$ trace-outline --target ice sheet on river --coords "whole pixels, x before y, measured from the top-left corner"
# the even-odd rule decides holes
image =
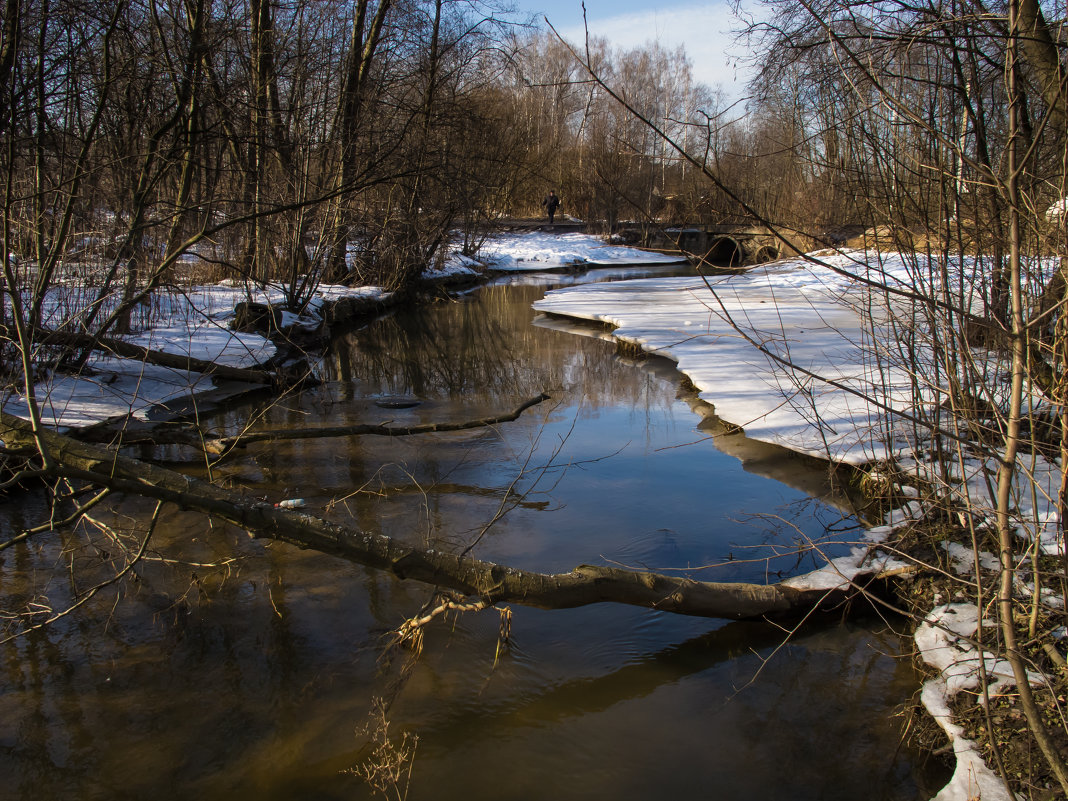
[[[852,290],[846,278],[798,259],[755,269],[745,274],[703,278],[661,278],[588,285],[552,291],[534,307],[542,312],[614,324],[616,337],[675,360],[722,419],[743,427],[747,436],[820,457],[856,463],[887,457],[895,446],[875,435],[884,418],[878,405],[911,401],[912,381],[904,370],[872,374],[869,355],[861,345],[871,338],[853,304]],[[793,371],[782,369],[785,359],[798,367]],[[839,256],[836,261],[846,266],[850,260]]]
[[[575,286],[551,291],[533,307],[545,313],[612,324],[615,337],[674,360],[722,420],[741,426],[748,437],[823,458],[859,465],[893,457],[923,479],[934,467],[919,458],[927,443],[918,440],[908,417],[924,407],[928,415],[944,397],[921,376],[941,374],[921,348],[896,341],[903,323],[890,321],[917,285],[917,265],[898,255],[855,252],[820,253],[820,263],[800,258],[777,262],[740,274],[709,277],[656,278]],[[1062,553],[1057,514],[1049,500],[1056,496],[1061,470],[1038,454],[1022,456],[1015,501],[1021,535],[1037,539],[1045,552]],[[967,458],[954,465],[960,498],[981,523],[990,507],[986,477],[997,470],[989,459]],[[992,375],[997,373],[996,354],[989,354]],[[870,291],[870,281],[892,292]]]

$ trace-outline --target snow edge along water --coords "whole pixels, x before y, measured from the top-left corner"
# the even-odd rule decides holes
[[[856,297],[873,264],[877,282],[912,288],[915,278],[908,259],[896,254],[839,251],[819,253],[820,259],[787,259],[739,274],[691,278],[658,278],[568,287],[551,291],[533,307],[542,313],[612,325],[614,337],[673,360],[719,417],[742,428],[746,436],[824,459],[859,465],[894,459],[921,477],[927,465],[912,455],[918,450],[907,428],[887,419],[886,409],[907,410],[915,387],[907,366],[884,365],[873,373],[865,343],[872,343],[885,321],[862,319],[861,309],[871,312],[871,304]],[[993,656],[960,646],[983,622],[974,606],[955,604],[933,609],[914,635],[922,660],[940,673],[924,684],[920,700],[951,741],[957,763],[952,779],[935,797],[935,801],[1011,800],[1003,781],[985,765],[978,747],[952,719],[949,703],[956,692],[979,685],[979,661],[1000,681],[993,694],[1011,684],[1011,673]],[[1037,519],[1038,539],[1045,552],[1061,553],[1056,514],[1049,503],[1061,481],[1058,467],[1035,455],[1022,479],[1039,485],[1036,493],[1018,492],[1021,516]],[[836,559],[818,571],[783,582],[791,586],[828,589],[847,583],[864,567],[871,549],[860,545],[851,556]],[[869,530],[868,542],[882,541],[895,528],[923,515],[915,500],[889,514],[886,525]],[[982,497],[990,464],[976,462],[964,466],[958,478],[966,497]],[[894,569],[899,561],[881,554],[879,568]],[[850,270],[864,271],[860,281],[851,281]]]
[[[552,291],[533,306],[544,313],[613,324],[616,337],[673,360],[722,418],[744,428],[746,435],[811,455],[859,464],[902,455],[908,441],[880,442],[872,433],[882,430],[883,414],[862,398],[877,384],[887,391],[887,404],[905,399],[893,380],[868,375],[856,343],[865,340],[855,306],[846,301],[851,288],[843,276],[795,258],[735,275],[704,278],[662,278],[580,285]],[[61,428],[82,427],[129,414],[143,419],[157,405],[212,389],[213,381],[201,375],[98,354],[86,376],[52,378],[37,385],[46,423]],[[227,326],[237,302],[249,299],[247,288],[226,283],[182,292],[158,322],[132,339],[146,347],[246,368],[273,356],[274,346],[262,336],[232,332]],[[585,234],[534,232],[496,236],[485,243],[478,262],[456,253],[426,278],[478,277],[486,268],[499,272],[559,270],[570,266],[641,265],[679,262],[678,256],[612,245]],[[943,678],[960,666],[938,667],[949,646],[928,633],[939,628],[925,623],[915,635],[924,659],[941,670],[943,677],[927,682],[921,697],[953,742],[959,765],[952,781],[936,797],[937,801],[966,801],[981,787],[985,800],[1008,798],[1000,780],[983,764],[976,748],[947,717],[948,699],[960,682]],[[872,548],[859,546],[852,555],[835,560],[816,572],[788,580],[792,586],[832,588],[850,582],[859,572],[872,570]],[[380,288],[323,286],[316,291],[311,314],[344,297],[385,298]],[[823,374],[839,386],[798,379],[754,347],[754,339],[773,355],[799,365],[811,375]],[[906,505],[886,525],[867,532],[872,544],[920,511]],[[907,281],[900,260],[879,266],[884,280]],[[2,401],[5,411],[28,417],[24,398],[9,396]],[[1061,479],[1053,465],[1034,465],[1033,472],[1052,486]],[[264,287],[252,300],[274,304],[282,298],[281,288]],[[839,267],[857,264],[857,253],[830,255]],[[883,553],[874,567],[885,570],[901,565]],[[934,610],[929,621],[942,621],[949,612]],[[982,471],[978,468],[964,481],[978,481]],[[1045,520],[1056,528],[1051,511],[1045,510]]]

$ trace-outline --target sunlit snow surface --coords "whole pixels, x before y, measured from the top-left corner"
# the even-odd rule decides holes
[[[482,246],[479,255],[483,262],[492,269],[506,271],[531,271],[557,269],[572,265],[667,264],[687,261],[683,256],[648,251],[630,247],[608,244],[598,237],[580,233],[555,234],[545,231],[536,231],[523,234],[507,234],[490,238]]]
[[[907,405],[913,396],[911,378],[904,370],[873,372],[869,351],[861,345],[872,338],[857,312],[857,289],[846,277],[798,259],[758,268],[744,274],[708,277],[659,278],[580,286],[551,292],[534,307],[543,312],[614,324],[616,337],[639,344],[644,349],[674,359],[722,419],[743,427],[748,437],[783,445],[798,452],[859,464],[888,457],[907,442],[884,441],[880,427],[885,418],[879,404]],[[856,268],[847,256],[830,257],[843,268]],[[902,283],[907,277],[903,270],[888,273],[889,280]],[[784,369],[785,360],[796,368]]]
[[[938,367],[921,346],[901,342],[902,311],[916,284],[916,265],[896,254],[852,252],[820,253],[818,261],[798,258],[752,269],[744,274],[650,279],[574,286],[552,291],[533,305],[543,313],[612,324],[617,337],[674,360],[721,419],[742,427],[748,437],[777,444],[799,452],[846,463],[861,464],[893,458],[918,477],[939,479],[922,455],[931,444],[924,427],[911,423],[916,416],[932,421],[944,399],[937,385]],[[1053,502],[1061,478],[1059,469],[1038,455],[1021,457],[1020,479],[1014,501],[1019,511],[1017,526],[1022,536],[1037,538],[1046,552],[1062,552]],[[997,472],[994,458],[969,451],[954,465],[957,494],[979,524],[989,518],[988,478]],[[991,376],[1000,366],[991,361]],[[996,392],[1002,382],[991,381]]]
[[[35,393],[43,422],[61,428],[78,428],[129,415],[144,419],[154,407],[187,399],[216,387],[214,380],[199,373],[145,364],[136,359],[118,358],[96,351],[80,374],[49,376],[35,384]],[[153,298],[150,311],[141,311],[134,325],[142,330],[122,339],[142,347],[236,367],[250,367],[261,364],[275,355],[276,347],[262,336],[231,331],[227,326],[239,302],[279,303],[283,298],[282,288],[269,286],[261,288],[225,283],[217,285],[200,286],[179,292],[158,292]],[[283,321],[315,325],[315,315],[325,302],[347,296],[382,297],[383,291],[375,287],[353,288],[323,285],[317,291],[304,318]],[[55,326],[62,322],[66,308],[78,308],[69,291],[59,286],[50,293],[47,323]],[[18,393],[4,398],[3,411],[28,418],[27,397]]]

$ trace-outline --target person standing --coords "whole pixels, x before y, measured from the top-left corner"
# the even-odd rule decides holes
[[[560,204],[560,201],[554,190],[550,190],[547,196],[543,199],[542,204],[545,208],[548,216],[549,224],[553,224],[556,211]]]

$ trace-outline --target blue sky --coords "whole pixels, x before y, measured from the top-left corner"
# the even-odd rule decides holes
[[[666,47],[685,46],[697,79],[712,86],[719,84],[729,97],[741,96],[746,77],[744,66],[737,63],[742,52],[740,47],[732,43],[731,29],[737,29],[739,25],[726,0],[711,0],[700,2],[659,3],[655,0],[586,0],[587,18],[591,34],[605,37],[618,47],[631,48],[656,40]],[[579,42],[583,37],[582,17],[582,0],[516,0],[523,12],[543,14],[568,39]]]

